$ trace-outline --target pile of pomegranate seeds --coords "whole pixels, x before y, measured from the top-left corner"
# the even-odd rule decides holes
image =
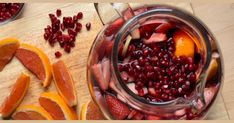
[[[146,38],[151,37],[147,35],[142,36],[141,34],[141,38],[136,40],[132,40],[128,47],[127,52],[125,56],[119,56],[120,61],[123,61],[123,63],[119,63],[119,68],[121,75],[123,79],[131,90],[140,96],[145,97],[147,100],[159,102],[169,101],[174,99],[178,97],[183,97],[185,98],[189,96],[194,89],[196,84],[196,75],[195,73],[198,68],[197,61],[190,57],[183,56],[177,57],[174,55],[175,47],[175,43],[173,39],[169,36],[163,38],[165,41],[146,43],[144,42]],[[155,40],[161,38],[160,34]],[[171,33],[167,35],[172,35]]]
[[[19,11],[20,7],[20,3],[0,3],[0,22],[2,22],[12,17],[13,16]]]
[[[71,52],[71,48],[75,47],[75,43],[77,34],[81,31],[82,27],[82,24],[79,22],[78,21],[83,18],[83,14],[82,12],[78,12],[76,16],[75,14],[72,18],[71,16],[63,17],[62,21],[61,22],[59,18],[57,18],[62,16],[62,11],[59,9],[56,10],[56,15],[53,14],[49,14],[50,22],[51,20],[51,25],[47,25],[47,27],[43,30],[45,31],[44,35],[44,39],[49,42],[49,44],[53,47],[56,42],[58,42],[61,48],[63,48],[65,52],[69,53]],[[62,55],[58,50],[55,54],[55,57],[58,58],[62,56]],[[90,25],[88,30],[89,30],[91,25],[89,22],[89,26]]]

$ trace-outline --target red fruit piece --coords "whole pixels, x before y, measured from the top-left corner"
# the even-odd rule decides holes
[[[133,120],[141,120],[145,117],[144,116],[142,113],[138,112],[133,116]]]
[[[209,105],[213,98],[217,92],[218,91],[218,87],[216,86],[212,86],[214,87],[205,88],[204,91],[204,96],[206,104]]]
[[[115,97],[111,95],[108,94],[104,97],[106,97],[106,102],[110,112],[114,118],[118,120],[122,120],[124,119],[129,115],[130,111],[130,110],[127,105],[120,101]]]
[[[119,18],[116,20],[106,28],[105,33],[106,36],[111,36],[111,35],[116,33],[121,27],[124,23],[125,22],[123,18]]]
[[[103,58],[102,62],[101,62],[103,74],[104,80],[107,81],[105,82],[109,84],[110,78],[111,78],[110,65],[110,60],[107,58]]]
[[[82,19],[83,17],[83,13],[81,12],[80,11],[77,15],[77,19]]]
[[[123,12],[124,19],[127,20],[128,20],[134,16],[134,14],[131,8],[129,8]]]
[[[162,33],[154,33],[154,35],[153,33],[149,39],[144,39],[144,43],[147,44],[159,42],[164,41],[167,39],[166,34]]]
[[[153,115],[150,115],[146,116],[146,119],[149,120],[158,120],[162,119],[158,116]]]
[[[156,29],[156,33],[165,33],[170,29],[173,27],[170,23],[163,23],[159,25]]]
[[[56,12],[57,17],[61,16],[62,13],[60,9],[57,9]]]
[[[103,91],[107,90],[108,88],[109,82],[106,81],[103,75],[102,66],[99,62],[98,64],[93,65],[92,68],[94,76],[100,87]]]

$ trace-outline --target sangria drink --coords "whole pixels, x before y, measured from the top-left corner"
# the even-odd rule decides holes
[[[190,14],[180,9],[169,6],[161,5],[155,6],[143,6],[134,10],[130,8],[126,9],[119,18],[115,19],[105,26],[103,30],[99,33],[94,42],[89,55],[87,74],[89,88],[93,99],[97,104],[104,115],[107,119],[130,120],[141,120],[186,119],[204,119],[216,99],[222,83],[223,73],[222,58],[220,50],[214,37],[202,22]]]

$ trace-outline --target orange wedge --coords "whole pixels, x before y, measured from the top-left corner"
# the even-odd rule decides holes
[[[44,53],[44,52],[37,48],[33,46],[26,44],[21,44],[20,48],[16,51],[16,56],[21,62],[24,66],[37,76],[38,79],[44,81],[42,82],[43,86],[44,87],[48,87],[50,85],[52,77],[51,66],[49,59]]]
[[[62,60],[59,60],[59,61],[55,63],[52,65],[53,71],[53,76],[55,80],[55,84],[57,89],[59,93],[66,103],[68,105],[71,107],[77,105],[77,98],[75,89],[73,79],[66,66]]]
[[[17,107],[21,102],[25,95],[28,89],[30,81],[30,77],[27,75],[23,73],[22,73],[20,77],[17,80],[15,84],[14,84],[12,89],[10,93],[3,102],[3,103],[0,108],[0,113],[3,118],[9,117],[12,113]]]
[[[18,40],[13,38],[7,38],[5,39],[0,41],[0,71],[2,71],[4,69],[5,65],[9,63],[13,57],[15,53],[19,46],[20,45]]]
[[[173,38],[175,42],[175,54],[177,57],[182,56],[192,57],[193,59],[194,54],[195,46],[193,38],[192,38],[185,32],[181,30],[179,30],[175,32],[173,36]]]
[[[105,119],[102,113],[97,106],[91,99],[90,101],[89,101],[82,105],[82,107],[80,117],[81,120],[105,120]]]
[[[40,96],[39,101],[40,105],[54,118],[52,119],[59,120],[76,120],[78,119],[76,114],[74,110],[68,106],[65,102],[57,93],[51,92],[46,92],[44,93]]]
[[[208,69],[208,73],[207,80],[213,79],[211,78],[214,77],[216,74],[218,70],[218,63],[216,59],[212,59],[210,63],[210,65]]]
[[[51,116],[46,110],[39,106],[29,105],[24,105],[26,106],[22,106],[18,107],[12,116],[12,119],[17,120],[52,120],[53,118]]]

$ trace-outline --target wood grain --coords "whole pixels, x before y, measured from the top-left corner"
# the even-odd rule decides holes
[[[76,89],[78,96],[78,100],[79,104],[83,103],[90,100],[89,92],[87,87],[86,80],[86,63],[90,47],[95,37],[99,31],[102,27],[101,23],[94,8],[92,3],[78,3],[74,4],[70,3],[66,4],[62,3],[55,4],[49,3],[44,4],[38,3],[32,3],[30,4],[26,4],[24,10],[23,14],[21,18],[15,21],[0,27],[0,38],[2,39],[6,37],[16,37],[24,43],[34,45],[41,49],[49,56],[51,63],[55,62],[57,60],[54,55],[56,50],[62,51],[63,55],[61,59],[64,60],[70,71],[72,75],[75,82]],[[80,34],[78,34],[76,41],[76,46],[69,55],[66,53],[57,45],[53,48],[50,47],[48,43],[46,43],[43,37],[44,28],[51,22],[48,17],[48,13],[55,13],[57,8],[60,8],[65,16],[71,16],[76,14],[80,11],[82,11],[85,17],[80,21],[84,26],[87,22],[91,22],[92,26],[90,31],[87,33],[85,26],[83,28]],[[26,70],[16,58],[14,58],[11,63],[6,66],[3,72],[0,72],[1,79],[0,80],[0,97],[6,97],[12,85],[16,80],[22,71],[27,71],[31,76],[31,82],[29,90],[25,98],[22,103],[22,105],[27,104],[38,104],[38,98],[40,94],[44,91],[56,91],[55,87],[53,83],[48,89],[44,89],[41,85],[40,81],[36,77]],[[4,98],[0,98],[0,102],[1,104]]]

